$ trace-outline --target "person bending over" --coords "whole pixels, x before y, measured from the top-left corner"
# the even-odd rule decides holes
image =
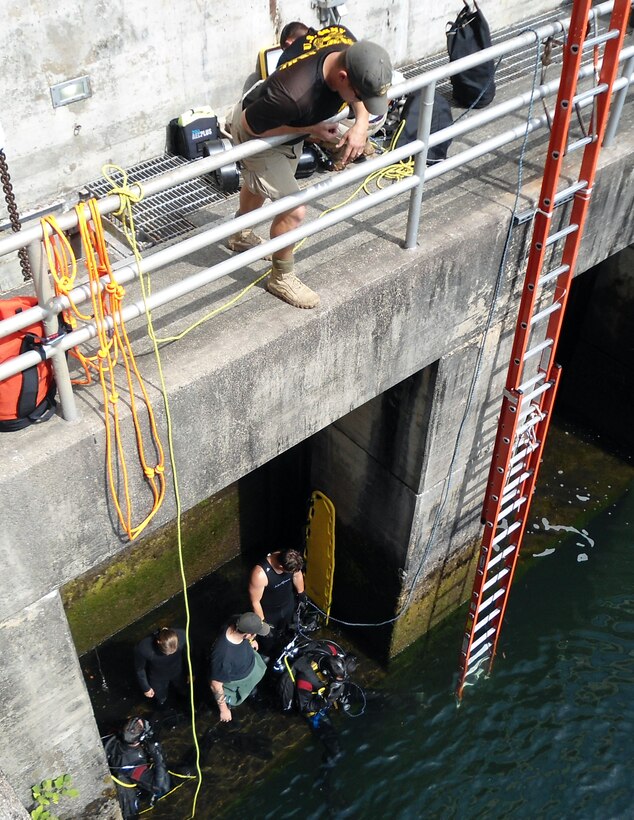
[[[237,145],[254,138],[281,135],[295,136],[293,140],[242,160],[243,182],[237,216],[259,209],[266,199],[277,200],[300,190],[295,174],[302,153],[303,141],[307,135],[316,140],[331,140],[337,130],[336,125],[325,121],[337,113],[345,102],[354,110],[355,123],[342,138],[340,145],[345,146],[342,162],[353,161],[363,153],[367,140],[368,114],[378,115],[387,112],[387,92],[391,82],[392,68],[389,56],[381,46],[369,41],[355,42],[344,27],[332,27],[337,30],[324,40],[314,39],[311,48],[272,73],[268,78],[251,89],[234,108],[230,125],[233,142]],[[319,304],[320,296],[300,281],[294,272],[293,243],[273,253],[271,273],[267,285],[268,291],[297,308],[314,308]],[[270,230],[271,238],[279,237],[301,225],[306,211],[303,205],[289,209],[273,219]],[[263,240],[250,230],[231,235],[226,244],[231,250],[240,252],[260,244]]]

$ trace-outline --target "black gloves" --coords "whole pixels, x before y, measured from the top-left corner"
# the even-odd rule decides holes
[[[334,704],[343,694],[345,690],[345,682],[341,681],[334,681],[330,683],[326,696],[326,700],[329,705]]]

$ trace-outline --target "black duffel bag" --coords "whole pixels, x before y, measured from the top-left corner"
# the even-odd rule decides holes
[[[489,26],[477,4],[471,9],[468,3],[464,0],[464,7],[453,23],[448,23],[447,35],[447,45],[450,62],[476,53],[491,46],[491,40]],[[468,107],[482,108],[490,104],[495,95],[495,62],[491,60],[472,68],[461,72],[451,77],[454,98],[458,104]]]
[[[401,114],[401,120],[404,124],[394,147],[399,147],[416,139],[420,107],[421,92],[417,91],[407,96]],[[433,108],[431,126],[431,133],[441,130],[453,124],[450,102],[436,90]],[[427,156],[427,166],[441,161],[447,158],[447,152],[452,140],[450,139],[429,149]]]

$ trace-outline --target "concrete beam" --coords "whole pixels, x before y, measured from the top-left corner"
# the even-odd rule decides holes
[[[489,307],[508,224],[512,194],[500,194],[499,176],[508,166],[499,158],[495,167],[486,159],[479,178],[462,176],[457,183],[442,179],[428,191],[420,247],[407,253],[398,246],[404,230],[405,202],[390,203],[367,219],[354,219],[313,242],[309,259],[298,253],[298,266],[303,277],[323,294],[323,306],[315,312],[293,310],[257,288],[233,310],[219,315],[179,343],[163,347],[161,355],[172,415],[183,507],[187,509],[463,345],[476,343]],[[0,579],[0,618],[7,617],[116,554],[124,545],[118,534],[104,475],[104,428],[100,410],[100,389],[96,386],[76,391],[83,420],[71,425],[57,418],[40,426],[0,437],[0,491],[5,502],[0,552],[6,571]],[[603,155],[580,257],[581,270],[634,241],[634,137],[626,135]],[[207,299],[193,308],[187,299],[158,311],[154,319],[163,336],[192,323],[253,279],[261,267],[209,287]],[[165,430],[158,376],[141,322],[131,330],[165,441]],[[505,339],[513,324],[515,306],[508,300],[517,287],[515,275],[505,275],[493,319]],[[156,276],[155,287],[222,257],[223,250],[215,247]],[[139,471],[130,477],[132,499],[140,516],[149,508],[150,494]],[[508,262],[511,273],[522,262],[527,227],[519,226]],[[174,518],[175,505],[170,493],[148,532]],[[133,462],[135,449],[122,390],[126,448]],[[491,348],[488,366],[503,370],[504,357]],[[470,374],[465,370],[451,386],[457,399]],[[433,439],[443,449],[440,418]]]

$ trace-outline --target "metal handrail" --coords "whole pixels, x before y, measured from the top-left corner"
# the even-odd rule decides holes
[[[202,248],[220,241],[236,231],[251,227],[278,214],[352,184],[374,172],[410,156],[415,157],[415,170],[413,175],[338,211],[187,278],[152,295],[147,302],[140,301],[128,306],[121,315],[126,320],[139,316],[146,310],[169,302],[289,244],[314,234],[406,191],[412,191],[405,247],[414,247],[417,230],[423,184],[427,181],[441,175],[547,124],[546,116],[536,117],[426,169],[425,161],[428,148],[469,132],[556,92],[559,84],[558,79],[480,112],[431,135],[429,131],[435,83],[463,69],[511,52],[565,29],[569,21],[562,21],[529,31],[482,52],[425,73],[390,90],[390,97],[396,97],[423,88],[418,140],[408,145],[350,168],[332,178],[196,235],[141,260],[141,272],[148,273]],[[146,197],[287,140],[288,136],[255,140],[152,179],[142,186]],[[70,304],[69,297],[57,297],[52,299],[40,299],[40,305],[0,322],[0,338],[37,321],[49,320]],[[79,330],[62,337],[54,344],[44,348],[45,357],[58,361],[66,350],[96,335],[95,323],[89,323]],[[41,224],[0,241],[0,255],[32,243],[39,245],[42,235]],[[37,352],[23,354],[0,365],[0,381],[38,363],[42,357]],[[626,60],[626,71],[613,88],[623,96],[631,79],[634,46],[621,51],[621,60]],[[123,283],[139,276],[139,265],[127,263],[114,268],[118,282]],[[120,208],[120,197],[116,195],[99,200],[98,207],[102,215]],[[90,298],[90,287],[87,283],[74,288],[70,298],[77,304]],[[77,224],[74,210],[57,218],[60,226],[65,229]],[[606,2],[594,8],[590,14],[600,16],[610,12],[614,2]],[[582,68],[582,77],[593,73],[593,65]],[[103,277],[102,287],[109,277]]]
[[[476,53],[431,70],[390,88],[387,97],[393,99],[417,91],[427,85],[441,81],[461,72],[519,50],[535,42],[566,31],[571,20],[567,19],[562,21],[556,21],[523,33]],[[271,146],[282,144],[295,136],[280,136],[255,139],[227,151],[219,153],[155,177],[141,185],[136,182],[129,187],[134,194],[142,194],[147,197],[216,170],[224,166],[260,152]],[[34,240],[42,238],[42,227],[38,224],[0,240],[0,256],[27,246]],[[98,209],[101,215],[112,213],[121,207],[121,199],[117,194],[99,200]],[[77,226],[77,217],[73,210],[57,217],[60,227],[64,230]],[[615,2],[610,0],[593,8],[589,16],[597,18],[610,14]],[[259,215],[250,225],[254,225],[267,219],[266,205],[257,210]],[[331,120],[337,121],[349,116],[349,112],[343,111]]]

